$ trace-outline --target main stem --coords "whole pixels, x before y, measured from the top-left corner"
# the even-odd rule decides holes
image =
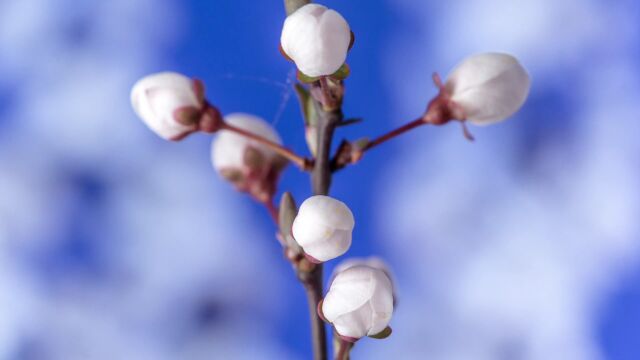
[[[323,264],[318,264],[313,271],[307,274],[302,282],[305,288],[309,307],[309,313],[310,315],[314,360],[327,360],[327,347],[326,332],[324,322],[318,315],[318,305],[322,299],[323,291]]]
[[[333,136],[335,128],[342,120],[342,111],[337,107],[328,112],[317,99],[313,102],[317,113],[317,151],[311,174],[312,190],[315,195],[328,195],[331,184],[332,174],[330,155]],[[312,331],[314,360],[328,360],[327,339],[324,321],[318,316],[318,305],[322,299],[323,293],[323,264],[318,264],[311,272],[300,278],[305,288],[308,300]],[[288,15],[303,6],[311,2],[310,0],[284,0]],[[326,79],[323,79],[325,95],[328,91]]]
[[[349,360],[349,355],[350,351],[353,346],[353,344],[341,339],[334,343],[338,348],[337,352],[336,350],[335,360]]]
[[[317,104],[315,109],[319,110],[318,133],[318,141],[316,157],[311,176],[313,193],[316,195],[328,195],[332,179],[332,174],[330,156],[332,140],[336,125],[341,121],[341,115],[340,111],[327,112],[322,109],[321,105]]]
[[[313,169],[311,175],[312,188],[315,195],[328,195],[331,184],[332,174],[330,156],[333,135],[336,127],[342,120],[342,113],[340,109],[327,112],[317,100],[314,104],[318,114],[318,124],[317,151]],[[314,360],[327,360],[327,345],[325,325],[322,319],[318,316],[317,309],[319,303],[322,299],[323,291],[323,264],[318,264],[303,283],[305,287],[308,299],[311,320],[314,354]]]

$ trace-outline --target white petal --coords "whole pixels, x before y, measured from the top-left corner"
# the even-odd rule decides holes
[[[169,72],[164,72],[148,76],[138,81],[133,87],[131,93],[131,102],[135,112],[145,123],[148,127],[160,136],[164,138],[171,138],[191,129],[193,127],[183,125],[176,122],[173,116],[175,111],[182,107],[189,106],[200,107],[194,91],[192,80],[180,74]]]
[[[355,310],[359,308],[370,300],[375,290],[375,285],[373,282],[373,269],[365,266],[357,266],[349,269],[338,274],[332,283],[326,296],[323,302],[323,314],[331,323],[335,319],[344,314]]]
[[[310,48],[309,43],[310,39],[315,42],[318,35],[317,29],[320,16],[328,10],[325,6],[314,4],[309,4],[300,8],[295,12],[286,18],[283,27],[281,35],[281,45],[286,54],[293,59],[305,56],[305,51]]]
[[[382,332],[388,325],[393,312],[393,293],[391,281],[384,271],[364,265],[356,265],[338,273],[331,284],[328,292],[323,301],[322,310],[324,317],[333,324],[337,332],[342,335],[357,338]]]
[[[351,33],[348,23],[340,14],[321,5],[315,4],[309,4],[302,7],[292,14],[285,20],[281,37],[281,45],[286,54],[294,61],[301,72],[312,77],[333,74],[344,64],[351,39]]]
[[[352,267],[357,266],[367,266],[384,271],[386,273],[390,274],[389,268],[385,262],[381,258],[374,256],[366,258],[351,258],[344,260],[337,265],[334,269],[333,278],[337,274]]]
[[[392,293],[395,294],[395,290],[394,279],[391,271],[388,265],[380,257],[372,256],[374,257],[362,258],[349,258],[340,262],[334,269],[331,277],[329,281],[330,285],[338,274],[346,270],[355,266],[367,266],[381,271],[387,276],[390,281],[392,288]]]
[[[320,245],[326,244],[326,240],[332,236],[336,230],[334,227],[327,225],[322,222],[318,221],[312,217],[303,215],[304,216],[297,216],[294,220],[292,227],[292,233],[297,243],[302,247],[308,247],[316,243],[320,243]]]
[[[445,86],[447,91],[451,94],[452,100],[464,109],[468,120],[474,124],[485,125],[497,122],[505,119],[513,114],[522,106],[528,95],[530,87],[529,75],[519,62],[512,55],[496,53],[486,53],[473,56],[465,60],[455,68],[449,77]]]
[[[183,107],[198,107],[198,104],[191,92],[176,91],[174,88],[164,88],[156,87],[147,90],[147,98],[149,105],[154,117],[166,117],[167,120],[173,123],[177,122],[173,117],[175,111]]]
[[[365,303],[359,308],[354,311],[344,314],[335,319],[332,323],[336,331],[341,335],[358,339],[368,335],[372,326],[372,314],[369,303]]]
[[[376,287],[370,301],[372,312],[372,325],[367,335],[374,335],[383,331],[388,325],[391,319],[393,312],[394,301],[393,286],[387,275],[381,271],[379,271],[374,275],[376,276],[375,285]]]
[[[347,252],[351,245],[351,233],[344,230],[334,230],[328,238],[312,242],[305,246],[301,245],[305,253],[320,261],[328,261],[336,258]]]
[[[162,87],[180,89],[192,89],[193,83],[192,79],[181,74],[174,72],[162,72],[150,75],[149,75],[141,79],[134,85],[134,89],[138,88],[142,89],[146,89],[154,87]]]
[[[345,204],[328,196],[317,195],[305,200],[301,206],[292,226],[292,233],[294,238],[307,254],[321,261],[327,261],[342,255],[349,249],[352,239],[352,232],[355,224],[353,215]]]
[[[331,197],[322,195],[317,195],[309,198],[302,203],[299,210],[299,216],[307,217],[321,223],[338,229],[347,230],[353,230],[355,222],[352,212],[347,205],[340,201]]]

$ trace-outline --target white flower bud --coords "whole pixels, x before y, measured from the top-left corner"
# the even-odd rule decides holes
[[[292,227],[292,234],[296,241],[303,249],[305,253],[316,260],[323,262],[333,259],[345,253],[350,248],[352,237],[352,232],[355,224],[353,214],[345,204],[328,196],[316,195],[305,200],[300,207]]]
[[[340,273],[350,268],[357,266],[366,266],[383,271],[389,278],[393,282],[392,276],[388,266],[381,258],[377,257],[370,257],[368,258],[350,258],[340,262],[334,269],[332,279],[331,281]]]
[[[260,201],[266,201],[274,194],[277,181],[282,170],[286,164],[286,160],[265,145],[231,131],[222,129],[212,143],[211,154],[212,163],[215,170],[232,183],[241,191],[250,193]],[[281,139],[275,130],[261,118],[249,114],[239,113],[227,115],[224,119],[226,123],[253,133],[281,145]]]
[[[345,62],[351,39],[351,33],[349,25],[339,13],[324,6],[316,4],[307,4],[288,16],[284,23],[281,38],[281,46],[286,55],[293,60],[300,71],[307,76],[314,77],[330,75],[336,72]]]
[[[394,297],[395,300],[396,295],[395,282],[390,269],[383,259],[373,256],[375,257],[361,258],[350,258],[340,262],[334,269],[330,282],[331,283],[336,276],[340,273],[350,268],[357,266],[366,266],[383,271],[387,276],[390,280],[392,285]]]
[[[197,82],[181,74],[170,72],[163,72],[145,77],[137,82],[133,87],[131,93],[131,102],[134,110],[150,129],[163,138],[170,140],[178,140],[193,132],[198,130],[198,122],[203,105],[203,91]]]
[[[337,333],[343,337],[357,339],[367,336],[372,336],[381,333],[388,325],[391,319],[394,306],[393,285],[388,275],[382,270],[366,265],[355,265],[339,272],[334,278],[322,303],[321,309],[323,317],[333,325]]]
[[[507,54],[497,53],[485,53],[472,56],[466,59],[455,68],[446,81],[445,90],[453,102],[462,109],[467,120],[477,125],[487,125],[506,119],[517,111],[524,103],[528,95],[530,87],[530,79],[527,72],[515,57]]]

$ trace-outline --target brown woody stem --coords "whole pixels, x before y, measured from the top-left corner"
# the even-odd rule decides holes
[[[331,184],[332,174],[330,155],[332,141],[335,128],[342,120],[342,113],[340,109],[332,111],[325,111],[322,104],[317,100],[313,102],[318,115],[318,123],[317,152],[311,177],[313,192],[316,195],[328,195]],[[318,304],[322,300],[323,292],[323,264],[318,264],[307,276],[301,279],[306,290],[309,304],[311,319],[314,353],[314,360],[327,360],[327,346],[325,325],[323,321],[319,316],[317,312]]]
[[[423,117],[421,117],[400,127],[385,134],[369,142],[362,150],[363,152],[371,149],[396,137],[419,126],[426,124]]]
[[[314,195],[327,195],[331,186],[332,176],[330,156],[331,146],[334,132],[336,127],[342,120],[342,114],[340,110],[329,112],[325,111],[319,102],[315,100],[314,104],[319,116],[317,127],[318,131],[316,159],[312,171],[312,184]]]
[[[334,346],[335,346],[339,347],[335,353],[335,360],[349,360],[350,349],[351,350],[353,346],[353,343],[351,343],[342,339],[336,334],[335,335],[338,339],[338,341],[334,342]]]
[[[344,119],[340,107],[342,91],[338,98],[331,92],[328,78],[322,77],[319,82],[321,92],[320,96],[314,96],[313,104],[317,114],[317,149],[314,163],[304,162],[304,166],[311,166],[311,178],[313,193],[317,195],[328,195],[332,178],[332,166],[330,156],[332,142],[335,129]],[[297,273],[298,277],[305,288],[308,300],[311,322],[314,360],[328,360],[326,325],[317,312],[318,306],[322,299],[323,293],[323,264],[318,264],[309,271],[302,271],[299,267]],[[285,7],[288,14],[311,1],[307,0],[285,0]]]
[[[314,195],[328,195],[332,178],[332,166],[330,156],[332,142],[335,129],[343,120],[342,110],[338,107],[328,110],[326,102],[330,98],[325,83],[323,88],[324,92],[320,98],[314,98],[313,105],[317,114],[317,147],[316,156],[311,173],[312,188]],[[325,324],[317,312],[318,307],[323,295],[323,264],[317,264],[311,271],[303,272],[299,271],[298,276],[305,288],[308,300],[311,321],[314,355],[314,360],[326,360],[328,356]],[[335,99],[331,99],[331,105],[336,104]]]
[[[298,276],[305,289],[308,302],[308,306],[311,324],[313,351],[313,360],[327,360],[327,345],[325,325],[324,321],[320,318],[317,312],[318,305],[322,299],[323,293],[323,268],[322,264],[317,264],[312,271],[303,274],[299,273]]]
[[[359,144],[360,141],[354,143],[347,141],[343,141],[332,161],[332,168],[333,172],[336,172],[351,164],[355,164],[361,159],[365,152],[394,138],[417,127],[429,123],[425,120],[425,116],[404,125],[381,136],[373,140]]]
[[[289,149],[281,145],[249,131],[234,126],[225,122],[221,125],[221,129],[230,131],[253,140],[268,147],[293,163],[303,170],[309,170],[311,167],[311,163],[309,160],[298,155]]]

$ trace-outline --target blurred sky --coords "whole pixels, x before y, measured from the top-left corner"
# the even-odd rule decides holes
[[[275,230],[264,210],[220,180],[209,165],[210,138],[199,134],[177,144],[161,141],[135,118],[129,104],[129,88],[139,77],[161,70],[175,70],[205,80],[209,99],[225,113],[241,111],[260,115],[275,126],[288,144],[300,152],[306,152],[298,106],[291,91],[292,67],[277,51],[284,13],[280,1],[130,0],[0,0],[0,359],[304,359],[310,354],[306,300],[273,235]],[[430,1],[403,0],[329,1],[323,2],[346,16],[357,38],[348,59],[353,75],[348,79],[345,113],[367,121],[339,131],[338,139],[374,136],[419,116],[436,91],[429,78],[434,70],[445,75],[462,58],[480,51],[506,51],[517,55],[532,74],[533,88],[526,106],[511,120],[496,126],[471,129],[478,141],[468,144],[457,125],[420,129],[367,155],[361,163],[336,175],[332,195],[348,203],[356,217],[354,244],[347,256],[383,256],[395,271],[400,299],[390,340],[364,340],[353,350],[354,359],[577,359],[637,359],[640,354],[640,157],[640,26],[640,3],[633,0],[474,0]],[[281,182],[300,202],[310,194],[307,176],[291,167]]]

